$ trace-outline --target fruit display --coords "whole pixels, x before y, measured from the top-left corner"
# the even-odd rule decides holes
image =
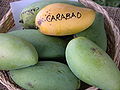
[[[107,48],[107,39],[106,32],[104,26],[104,19],[103,15],[99,13],[92,9],[86,7],[79,2],[72,1],[68,0],[43,0],[33,3],[25,8],[23,10],[20,15],[20,22],[24,28],[24,29],[12,31],[7,33],[0,34],[1,41],[0,39],[0,70],[7,70],[10,80],[16,84],[20,87],[26,90],[86,90],[82,88],[83,82],[88,85],[93,86],[105,90],[120,90],[120,74],[119,70],[111,58],[106,52]]]

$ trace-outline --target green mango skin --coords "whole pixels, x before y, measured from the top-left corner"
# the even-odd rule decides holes
[[[106,51],[107,47],[107,40],[106,33],[104,27],[104,20],[103,16],[99,13],[96,13],[96,17],[94,23],[88,28],[82,32],[76,34],[76,37],[78,37],[82,36],[87,38],[91,40],[95,43],[101,48],[105,51]]]
[[[37,64],[33,66],[27,68],[16,70],[14,70],[10,71],[10,75],[14,82],[25,89],[30,90],[75,90],[80,87],[80,81],[76,77],[70,70],[67,65],[57,62],[51,61],[42,61]]]
[[[95,86],[104,90],[120,90],[120,74],[119,70],[116,66],[112,59],[108,56],[108,54],[94,43],[88,39],[84,37],[79,37],[70,41],[67,46],[66,51],[66,56],[67,62],[70,68],[75,75],[81,80],[87,83],[88,84]]]
[[[27,29],[28,28],[33,28],[33,30],[36,26],[35,25],[35,18],[38,12],[44,7],[50,4],[57,3],[65,3],[77,6],[84,6],[79,3],[74,1],[64,0],[47,0],[49,1],[44,0],[42,1],[36,2],[30,5],[23,9],[20,15],[20,22],[22,23],[23,27]]]
[[[27,29],[23,30],[18,30],[7,33],[13,35],[14,35],[24,39],[28,41],[32,44],[33,44],[33,45],[36,49],[40,58],[52,58],[65,57],[65,50],[68,43],[68,41],[66,40],[61,39],[57,37],[48,36],[41,33],[37,30],[33,29]]]
[[[26,41],[17,37],[10,35],[1,33],[0,36],[0,40],[1,38],[0,43],[0,70],[8,70],[17,69],[30,66],[36,64],[38,61],[38,55],[36,50],[33,46],[33,45]]]

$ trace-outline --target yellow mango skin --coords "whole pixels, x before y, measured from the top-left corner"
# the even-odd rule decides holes
[[[59,36],[70,35],[80,32],[84,30],[90,26],[91,26],[95,19],[96,13],[91,9],[78,7],[73,5],[66,4],[60,3],[53,3],[55,4],[51,4],[47,6],[40,10],[41,11],[37,14],[35,22],[36,26],[40,29],[41,32],[48,35]]]

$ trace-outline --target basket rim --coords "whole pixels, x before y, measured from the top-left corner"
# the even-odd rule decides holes
[[[12,13],[10,8],[8,11],[3,17],[0,21],[0,26],[2,26],[5,22],[10,14]]]

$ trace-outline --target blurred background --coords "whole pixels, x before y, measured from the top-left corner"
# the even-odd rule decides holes
[[[92,0],[99,4],[105,6],[118,7],[120,7],[120,0]]]

